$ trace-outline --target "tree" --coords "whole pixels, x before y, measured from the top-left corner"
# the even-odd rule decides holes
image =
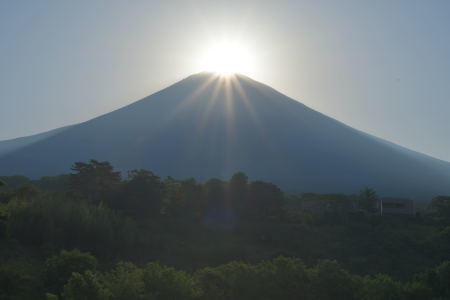
[[[182,299],[186,300],[195,299],[202,293],[195,280],[190,275],[183,271],[178,271],[173,268],[161,265],[157,263],[150,263],[143,269],[143,276],[144,288],[146,299],[171,300]]]
[[[89,270],[95,270],[97,265],[97,259],[89,253],[84,253],[76,249],[70,251],[62,250],[59,255],[52,256],[45,262],[45,274],[47,286],[50,292],[54,292],[58,294],[61,292],[64,285],[71,277],[72,273],[76,272],[81,274]]]
[[[450,196],[438,196],[433,199],[429,205],[431,210],[435,216],[436,220],[441,224],[444,226],[449,226],[450,224]]]
[[[281,190],[274,184],[266,182],[260,181],[255,181],[250,184],[248,188],[248,196],[245,210],[247,215],[262,216],[264,217],[277,215],[281,213],[284,200],[284,196]]]
[[[258,296],[253,298],[256,299],[266,300],[275,299],[293,300],[302,299],[311,299],[311,273],[299,258],[293,258],[279,257],[272,260],[263,262],[257,265],[258,290],[260,291]]]
[[[319,262],[319,263],[313,271],[312,278],[313,293],[317,296],[312,299],[320,299],[325,300],[330,299],[358,299],[357,296],[358,288],[360,285],[356,278],[340,267],[336,261],[324,260]]]
[[[225,201],[225,183],[221,180],[216,178],[212,178],[206,182],[203,186],[203,190],[205,202],[206,206],[211,209],[223,208],[227,205]]]
[[[50,176],[46,176],[42,177],[38,180],[33,182],[36,186],[43,190],[47,191],[56,192],[64,192],[66,191],[68,186],[69,186],[70,175],[68,174],[60,174],[62,175]]]
[[[28,177],[19,175],[14,175],[16,176],[2,176],[4,177],[0,179],[3,180],[4,184],[11,188],[15,188],[25,184],[27,184],[31,183],[31,181]]]
[[[115,172],[109,162],[101,162],[91,159],[89,163],[77,162],[70,169],[75,172],[70,174],[69,181],[70,190],[78,197],[83,198],[89,202],[96,203],[106,200],[111,196],[121,183],[121,179],[120,172]]]
[[[240,262],[233,262],[216,267],[207,267],[197,271],[195,276],[204,294],[201,299],[210,300],[208,299],[223,300],[231,299],[236,300],[257,299],[261,299],[258,292],[260,288],[257,275],[257,270],[255,266]]]
[[[232,211],[231,204],[226,199],[226,186],[225,182],[216,178],[214,178],[207,181],[203,186],[203,195],[202,199],[204,207],[204,224],[210,228],[215,229],[225,230],[231,228],[234,224],[235,219]]]
[[[138,268],[133,264],[129,262],[119,262],[113,270],[105,275],[105,282],[107,287],[111,294],[111,300],[119,300],[140,299],[144,299],[144,290],[143,273],[142,269]]]
[[[4,202],[8,202],[13,196],[11,192],[10,191],[6,191],[6,189],[3,190],[3,187],[6,187],[6,183],[0,178],[0,203]]]
[[[32,299],[35,295],[36,288],[39,286],[40,282],[36,282],[37,280],[30,275],[28,269],[23,269],[19,264],[6,262],[7,261],[0,261],[0,299]],[[29,265],[29,262],[25,263]]]
[[[64,287],[62,295],[62,300],[98,300],[109,299],[109,291],[105,289],[103,284],[99,278],[98,274],[88,270],[82,274],[76,272],[72,273],[71,277],[67,283]]]
[[[429,269],[420,276],[421,281],[431,288],[432,292],[436,299],[450,299],[450,261],[445,261],[433,269]]]
[[[192,178],[179,181],[169,177],[163,181],[164,190],[162,204],[163,205],[162,214],[170,217],[196,219],[200,217],[204,209],[201,199],[202,193],[202,187]]]
[[[393,280],[390,276],[383,274],[378,274],[373,277],[368,276],[364,278],[362,284],[362,288],[360,292],[360,298],[370,300],[392,300],[403,299],[403,286],[398,282]]]
[[[404,299],[411,300],[433,299],[432,291],[430,287],[426,285],[426,283],[422,281],[414,280],[415,281],[408,282],[404,284],[403,289]]]
[[[365,210],[369,212],[376,212],[377,210],[378,196],[375,190],[371,188],[367,187],[366,187],[360,192],[359,197],[359,204],[360,208]]]
[[[31,184],[24,184],[14,190],[14,196],[18,198],[18,199],[31,201],[34,200],[40,195],[41,191],[33,185]]]
[[[57,249],[72,249],[76,248],[96,254],[103,254],[103,258],[108,255],[114,257],[119,254],[130,250],[137,237],[138,233],[134,221],[115,212],[104,205],[92,205],[85,202],[58,196],[43,196],[35,201],[23,203],[17,201],[9,202],[7,215],[8,235],[26,245],[43,246],[44,244]]]
[[[438,295],[442,297],[442,296],[450,298],[450,261],[445,261],[439,265],[435,268],[436,280],[436,284]]]
[[[163,192],[163,186],[160,178],[150,171],[142,169],[138,170],[133,170],[128,172],[128,179],[121,187],[119,192],[116,197],[114,197],[110,203],[110,206],[117,209],[124,210],[126,213],[135,217],[139,217],[156,216],[160,214]]]
[[[246,174],[242,172],[238,172],[233,175],[230,179],[228,183],[227,190],[227,199],[231,204],[233,211],[236,215],[242,215],[245,207],[245,202],[247,198],[248,178]]]

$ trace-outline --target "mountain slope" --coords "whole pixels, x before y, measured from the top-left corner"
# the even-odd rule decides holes
[[[450,193],[450,164],[406,149],[356,130],[309,108],[302,104],[283,95],[269,87],[241,75],[227,79],[206,73],[201,73],[189,77],[159,92],[113,112],[71,127],[39,140],[0,157],[0,174],[22,174],[32,176],[48,175],[67,172],[73,162],[91,159],[107,160],[120,170],[139,168],[150,169],[163,176],[186,177],[193,176],[201,180],[213,177],[226,177],[239,170],[246,172],[253,179],[270,180],[291,191],[346,192],[356,192],[364,186],[372,186],[382,193],[420,198],[442,193]]]
[[[45,139],[49,137],[65,130],[71,126],[66,126],[35,135],[18,138],[12,139],[10,140],[0,141],[0,157],[7,154],[19,149],[23,148],[29,145],[31,145],[41,140]]]

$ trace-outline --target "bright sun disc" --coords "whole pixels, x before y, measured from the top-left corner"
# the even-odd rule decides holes
[[[219,44],[208,49],[204,57],[204,70],[207,71],[219,73],[223,75],[228,75],[232,73],[242,73],[244,74],[250,72],[251,70],[252,57],[246,49],[240,45],[236,44]]]

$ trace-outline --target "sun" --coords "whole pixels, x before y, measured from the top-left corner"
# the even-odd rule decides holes
[[[207,48],[203,57],[203,71],[214,72],[223,75],[229,75],[235,73],[247,74],[251,72],[253,67],[253,57],[250,53],[250,51],[241,44],[233,43],[220,43]]]

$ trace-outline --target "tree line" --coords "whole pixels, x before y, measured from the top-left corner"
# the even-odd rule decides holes
[[[193,179],[161,178],[149,170],[131,170],[124,179],[109,163],[93,160],[74,164],[70,174],[32,180],[21,176],[2,177],[3,184],[0,188],[0,299],[196,299],[445,299],[449,297],[450,275],[450,196],[438,196],[414,216],[381,216],[372,209],[378,198],[374,190],[364,189],[359,195],[314,195],[327,208],[321,211],[310,210],[301,203],[313,195],[285,195],[275,184],[261,181],[250,181],[244,173],[238,172],[228,180],[214,179],[201,183]]]
[[[310,299],[365,299],[370,300],[381,299],[385,300],[446,299],[450,296],[450,288],[448,284],[450,269],[450,261],[444,262],[436,267],[415,275],[410,281],[400,282],[385,274],[379,274],[372,276],[362,276],[349,273],[335,261],[321,260],[314,266],[308,267],[298,258],[279,257],[255,264],[250,264],[237,261],[214,267],[207,267],[191,273],[163,265],[157,262],[151,262],[139,267],[130,262],[118,262],[108,271],[101,270],[95,257],[90,254],[75,250],[67,251],[63,250],[59,254],[49,257],[43,266],[41,286],[36,287],[35,293],[40,290],[42,296],[37,295],[33,297],[48,299],[80,300],[84,299],[97,300],[151,299],[172,300],[178,299],[191,300],[229,299],[242,300],[256,299],[267,300],[281,299],[285,300]],[[0,298],[5,299],[28,299],[31,295],[25,287],[31,279],[22,276],[14,269],[0,266]]]

